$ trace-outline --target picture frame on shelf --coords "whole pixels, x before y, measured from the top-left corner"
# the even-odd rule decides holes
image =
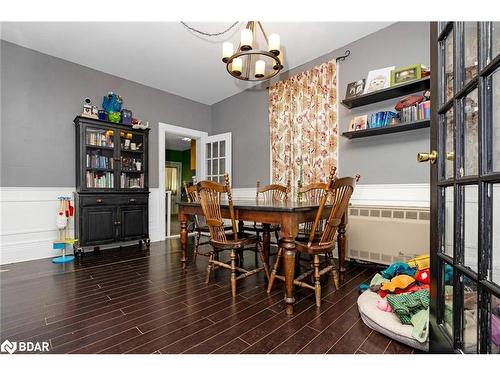
[[[367,129],[367,123],[368,115],[363,115],[361,116],[357,116],[352,119],[351,120],[348,131],[354,131],[363,130]]]
[[[347,86],[346,92],[345,99],[348,99],[359,96],[359,95],[363,94],[364,89],[366,80],[362,79],[349,83]]]
[[[391,86],[394,86],[405,83],[421,79],[422,77],[422,64],[414,64],[411,65],[395,69],[391,71]]]
[[[387,88],[391,87],[391,71],[395,69],[395,65],[390,67],[388,67],[375,70],[369,71],[367,78],[363,94],[367,94]]]

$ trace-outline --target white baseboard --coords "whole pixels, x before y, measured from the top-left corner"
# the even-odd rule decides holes
[[[5,264],[38,259],[54,257],[60,255],[60,251],[52,250],[52,242],[57,239],[58,233],[56,225],[56,215],[59,205],[57,197],[63,195],[72,197],[75,187],[0,187],[0,264]],[[149,230],[151,241],[159,241],[165,239],[165,228],[160,228],[159,211],[159,201],[160,197],[158,188],[151,188],[149,203]],[[73,223],[70,221],[71,235],[73,235]]]
[[[421,183],[423,184],[358,184],[351,199],[352,205],[370,205],[379,206],[402,207],[430,207],[430,184]],[[232,191],[234,199],[248,199],[255,198],[255,188],[234,188]]]

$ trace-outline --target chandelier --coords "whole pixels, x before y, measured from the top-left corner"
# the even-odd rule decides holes
[[[283,52],[280,48],[280,38],[278,34],[271,34],[268,38],[260,21],[249,21],[246,26],[241,32],[241,40],[238,48],[235,53],[233,43],[229,42],[224,42],[222,46],[222,61],[226,64],[226,68],[229,74],[238,79],[246,81],[262,81],[270,79],[279,73],[283,68]],[[265,42],[267,48],[262,49],[260,45]],[[259,30],[261,36],[259,39]]]

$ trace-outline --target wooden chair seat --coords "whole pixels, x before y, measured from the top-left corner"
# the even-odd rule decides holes
[[[318,242],[311,245],[310,245],[306,242],[299,241],[295,240],[296,251],[307,254],[323,254],[327,251],[329,251],[333,249],[335,245],[335,242],[336,238],[332,241],[331,241],[323,243]]]
[[[210,240],[210,243],[215,249],[220,250],[241,249],[251,245],[255,245],[260,239],[255,235],[239,232],[236,240],[233,233],[226,234],[226,242],[221,242],[213,240]]]
[[[200,225],[200,227],[199,228],[202,233],[210,233],[210,229],[209,229],[208,225]],[[230,225],[225,225],[224,228],[224,230],[228,231],[232,230],[232,226]]]

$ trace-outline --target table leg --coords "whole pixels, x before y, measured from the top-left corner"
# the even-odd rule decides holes
[[[337,244],[338,246],[339,268],[340,273],[341,272],[345,272],[344,262],[345,262],[346,240],[346,230],[347,218],[345,214],[344,214],[342,218],[341,222],[338,228]]]
[[[271,239],[270,230],[270,224],[263,224],[262,243],[263,241],[263,252],[264,258],[269,267],[270,255],[270,237]]]
[[[187,241],[188,237],[187,224],[187,215],[185,215],[180,211],[179,211],[180,233],[181,250],[182,252],[181,260],[182,268],[185,269],[187,265]]]
[[[295,247],[294,238],[287,237],[280,240],[280,245],[284,250],[284,265],[285,287],[285,298],[286,312],[289,316],[293,314],[293,306],[295,302],[294,293],[294,284],[293,284],[295,272]]]
[[[295,302],[294,293],[295,264],[295,257],[296,253],[295,238],[298,232],[298,227],[297,218],[293,215],[288,215],[281,221],[281,239],[279,245],[284,251],[284,261],[285,293],[285,299],[286,313],[289,315],[293,314],[293,306]]]

